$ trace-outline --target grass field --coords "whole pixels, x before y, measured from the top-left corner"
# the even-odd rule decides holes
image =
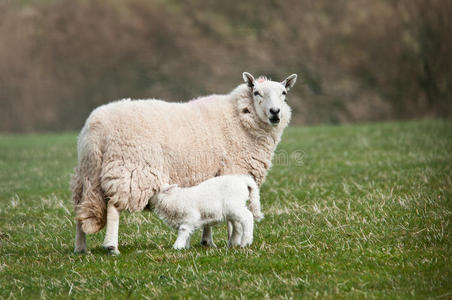
[[[152,213],[122,214],[120,229],[120,257],[107,256],[101,247],[104,231],[88,237],[89,255],[73,255],[74,217],[68,187],[69,178],[76,161],[76,134],[0,135],[0,298],[165,298],[313,298],[452,298],[452,120],[337,126],[322,126],[287,129],[276,155],[275,164],[261,190],[265,219],[256,226],[254,245],[245,249],[227,249],[225,225],[216,227],[214,237],[218,248],[205,248],[199,245],[200,233],[194,234],[191,250],[173,251],[171,247],[176,235]]]

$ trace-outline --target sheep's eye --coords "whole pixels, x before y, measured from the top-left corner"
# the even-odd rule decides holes
[[[285,91],[283,91],[282,94],[285,95],[288,93]]]
[[[261,96],[259,92],[258,91],[254,91],[254,96]]]

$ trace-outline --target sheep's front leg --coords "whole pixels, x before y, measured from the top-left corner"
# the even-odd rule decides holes
[[[210,226],[204,226],[201,241],[201,245],[205,246],[209,246],[216,247],[216,246],[213,241],[213,236],[212,227]]]
[[[84,231],[83,233],[81,221],[77,221],[76,227],[75,246],[74,252],[77,253],[85,253],[87,252],[86,241],[86,235]]]
[[[103,247],[112,255],[119,255],[120,253],[118,249],[118,237],[119,223],[120,213],[114,202],[109,201],[107,205],[107,216],[106,231],[106,235],[104,240]]]
[[[173,246],[174,249],[179,250],[186,248],[190,248],[189,247],[190,236],[193,230],[194,229],[190,226],[184,224],[179,227],[178,232],[178,236]]]

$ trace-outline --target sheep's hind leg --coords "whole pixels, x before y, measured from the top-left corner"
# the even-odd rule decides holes
[[[85,253],[87,252],[86,241],[86,235],[84,231],[83,233],[81,221],[77,221],[76,226],[75,246],[74,253]]]
[[[228,246],[231,247],[237,246],[241,244],[242,234],[242,227],[240,223],[234,220],[235,221],[232,220],[228,221],[228,234],[229,238],[228,242]]]
[[[176,241],[173,246],[174,249],[179,250],[190,247],[189,246],[189,242],[191,233],[192,233],[193,229],[191,226],[183,224],[183,225],[180,226],[178,230],[178,236]]]
[[[213,241],[213,236],[212,227],[210,226],[204,226],[201,241],[201,245],[205,246],[209,246],[216,247],[216,246]]]
[[[107,213],[106,234],[105,239],[103,245],[103,247],[107,250],[109,254],[114,255],[119,255],[120,253],[118,249],[118,239],[119,221],[120,213],[114,202],[110,200],[107,205]]]

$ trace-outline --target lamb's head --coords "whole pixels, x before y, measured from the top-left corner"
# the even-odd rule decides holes
[[[159,192],[154,194],[152,197],[150,202],[155,205],[158,202],[164,201],[167,197],[171,196],[175,191],[179,189],[178,185],[177,184],[173,184],[169,185],[168,184],[164,184],[160,189],[160,191]]]
[[[167,195],[168,195],[175,191],[179,188],[177,184],[173,184],[169,185],[170,184],[165,184],[161,187],[160,192],[160,194]]]
[[[256,81],[250,73],[244,71],[243,78],[245,82],[252,91],[255,110],[259,119],[264,122],[277,127],[279,123],[287,124],[291,114],[291,110],[285,100],[287,93],[294,85],[297,78],[296,74],[291,75],[281,82],[277,82],[269,80],[263,77],[259,77]],[[285,121],[287,122],[281,122],[281,120]]]

